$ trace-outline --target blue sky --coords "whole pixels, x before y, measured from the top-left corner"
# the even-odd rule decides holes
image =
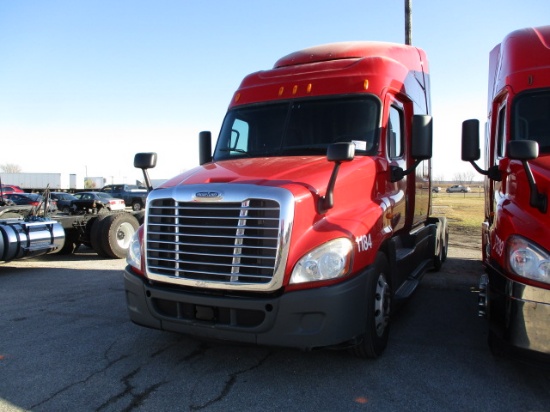
[[[158,167],[151,172],[153,178],[167,178],[198,165],[198,132],[210,129],[216,137],[231,96],[242,78],[249,72],[270,68],[279,57],[302,48],[335,41],[372,40],[403,43],[404,39],[404,0],[398,0],[281,0],[268,2],[259,0],[118,0],[1,0],[0,9],[0,164],[12,163],[20,166],[23,172],[53,172],[106,177],[110,181],[131,181],[142,176],[133,166],[133,155],[140,150],[158,152]],[[473,170],[460,159],[461,120],[486,117],[488,53],[509,32],[519,28],[550,24],[550,0],[471,0],[453,1],[413,0],[413,43],[427,52],[430,63],[434,125],[434,177],[452,179],[460,172]]]

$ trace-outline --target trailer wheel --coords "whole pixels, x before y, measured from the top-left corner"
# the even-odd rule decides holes
[[[92,248],[99,256],[104,257],[110,257],[106,252],[104,248],[104,241],[102,237],[102,233],[103,223],[107,217],[112,216],[108,214],[104,213],[95,218],[91,224],[91,228],[89,228],[89,234],[90,244]]]
[[[107,256],[113,258],[125,258],[132,238],[139,226],[137,219],[129,213],[122,212],[110,215],[108,215],[102,223],[100,239],[102,239],[102,248]]]
[[[375,263],[375,274],[367,280],[367,290],[366,295],[367,307],[365,332],[358,344],[349,350],[356,356],[362,358],[376,358],[382,354],[387,345],[389,335],[390,323],[391,301],[391,288],[389,282],[390,275],[389,270],[389,266],[386,258],[382,253],[378,253]]]

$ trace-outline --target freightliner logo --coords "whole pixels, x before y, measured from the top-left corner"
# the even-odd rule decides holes
[[[210,201],[220,200],[224,199],[222,193],[214,191],[202,191],[200,192],[196,192],[194,196],[194,200],[197,201]]]

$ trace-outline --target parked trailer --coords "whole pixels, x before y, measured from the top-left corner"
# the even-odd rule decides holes
[[[10,184],[17,185],[26,191],[42,191],[48,188],[51,190],[66,190],[83,189],[83,184],[79,182],[76,174],[48,173],[25,173],[0,173],[0,177],[3,184]]]

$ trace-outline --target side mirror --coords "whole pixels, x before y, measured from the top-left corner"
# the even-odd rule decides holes
[[[537,158],[539,154],[539,146],[538,142],[531,140],[513,140],[507,143],[507,154],[510,159],[521,161],[523,166],[530,189],[530,205],[535,208],[536,208],[542,213],[546,213],[548,205],[548,198],[545,192],[539,192],[531,169],[528,163],[528,160],[532,160]]]
[[[497,165],[493,165],[487,170],[482,169],[475,163],[480,157],[480,151],[479,120],[475,119],[470,119],[463,122],[462,127],[462,142],[461,157],[463,161],[470,162],[477,172],[492,179],[492,180],[501,181],[502,177]]]
[[[334,143],[328,146],[327,151],[327,160],[335,163],[327,188],[325,196],[319,197],[318,207],[319,213],[325,213],[327,210],[332,208],[334,204],[333,194],[337,176],[341,163],[353,160],[355,155],[355,144],[350,142],[341,142],[337,143]]]
[[[150,153],[137,153],[134,158],[134,166],[135,168],[144,169],[154,168],[156,166],[157,158],[157,154],[153,152],[148,152]]]
[[[199,165],[204,165],[202,164],[208,163],[212,161],[212,146],[211,131],[203,131],[199,133]]]
[[[507,145],[507,154],[510,159],[519,160],[532,160],[537,158],[539,154],[539,146],[537,142],[532,140],[511,140]]]
[[[414,164],[404,171],[401,167],[395,166],[391,166],[391,182],[396,182],[402,179],[407,175],[413,172],[422,161],[430,159],[432,156],[433,128],[432,117],[428,115],[413,115],[412,122],[412,134],[411,155],[414,160]]]
[[[152,184],[146,169],[153,168],[156,166],[157,158],[157,154],[153,152],[147,153],[137,153],[134,158],[134,167],[142,169],[146,186],[149,192],[153,190]]]
[[[462,127],[462,160],[470,162],[479,160],[480,156],[479,131],[479,120],[475,119],[471,119],[463,122]]]
[[[327,158],[329,161],[340,162],[353,160],[355,153],[355,144],[350,142],[340,142],[338,143],[334,143],[328,146],[327,151]]]
[[[432,117],[427,115],[413,115],[412,132],[412,143],[411,154],[414,159],[420,161],[430,159],[432,156],[433,126]]]

